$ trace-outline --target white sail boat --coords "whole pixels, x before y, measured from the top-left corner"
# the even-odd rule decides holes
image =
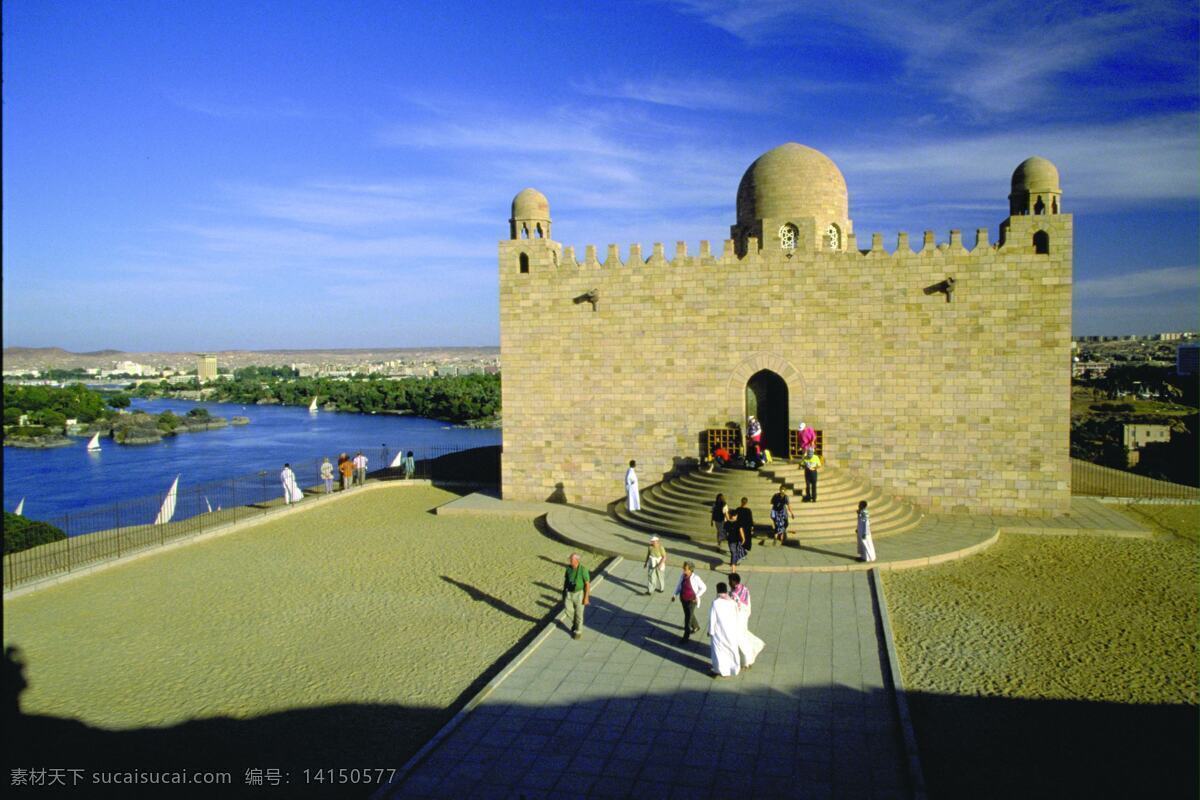
[[[99,432],[96,432],[87,444],[87,451],[92,452],[98,452],[102,449],[99,443],[100,436]]]
[[[403,464],[405,451],[401,447],[397,452],[395,456],[390,462],[389,467],[396,468],[401,467]]]
[[[318,412],[318,397],[315,395],[310,404],[309,408],[309,412],[314,414]]]
[[[173,516],[176,507],[178,486],[180,476],[178,474],[171,486],[154,522],[154,524],[164,524],[170,521]]]
[[[24,497],[22,497],[13,513],[18,516],[23,516]]]

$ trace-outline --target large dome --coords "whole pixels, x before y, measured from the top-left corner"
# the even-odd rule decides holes
[[[1012,192],[1028,192],[1032,194],[1042,192],[1061,192],[1059,173],[1054,164],[1045,158],[1034,156],[1023,161],[1012,174]]]
[[[540,192],[532,188],[526,188],[517,194],[512,202],[512,219],[535,219],[548,220],[550,216],[547,198]]]
[[[788,218],[846,219],[848,215],[848,195],[844,177],[832,160],[817,150],[790,141],[764,153],[747,169],[739,185],[736,204],[738,225],[751,226],[758,220]]]

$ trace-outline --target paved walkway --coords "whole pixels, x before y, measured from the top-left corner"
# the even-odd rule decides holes
[[[767,643],[754,668],[727,680],[710,678],[708,638],[681,644],[682,616],[679,604],[669,601],[681,560],[673,555],[667,593],[644,596],[644,570],[639,562],[619,561],[594,591],[582,640],[574,641],[560,619],[524,654],[523,660],[395,785],[376,796],[394,798],[643,798],[887,798],[911,796],[886,653],[867,572],[758,574],[747,580],[754,601],[751,629]],[[698,616],[704,625],[720,574],[699,572],[709,587]]]

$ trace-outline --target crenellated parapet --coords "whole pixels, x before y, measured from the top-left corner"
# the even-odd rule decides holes
[[[669,259],[663,242],[652,243],[648,256],[642,243],[629,244],[624,250],[613,242],[602,248],[591,243],[583,246],[583,258],[578,258],[576,246],[560,244],[549,239],[526,239],[501,241],[502,270],[520,272],[521,256],[528,258],[538,252],[553,252],[557,254],[547,260],[547,267],[555,272],[595,271],[713,268],[736,269],[754,264],[774,264],[792,268],[797,272],[810,271],[815,263],[842,264],[859,260],[897,263],[916,258],[931,259],[958,257],[990,258],[998,253],[1027,253],[1047,256],[1054,240],[1070,236],[1071,216],[1062,214],[1051,217],[1020,217],[1007,220],[1002,224],[1000,241],[992,244],[987,228],[977,228],[969,247],[961,229],[951,229],[941,242],[933,230],[923,230],[917,248],[913,250],[914,237],[907,231],[897,232],[894,247],[888,249],[883,233],[871,233],[869,247],[859,249],[855,233],[847,235],[845,249],[837,252],[817,252],[773,251],[761,246],[756,237],[748,237],[744,251],[733,238],[723,240],[719,252],[715,252],[709,240],[700,240],[694,252],[685,241],[677,241]],[[1044,242],[1033,241],[1036,234],[1043,234]]]

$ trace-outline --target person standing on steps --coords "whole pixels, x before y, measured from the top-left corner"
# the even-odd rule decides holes
[[[685,561],[682,566],[682,572],[671,599],[672,603],[678,597],[682,605],[684,617],[684,627],[681,641],[685,643],[689,641],[692,634],[701,630],[695,618],[695,612],[700,599],[705,592],[707,588],[701,578],[694,573],[694,565],[689,561]]]
[[[720,548],[721,543],[728,538],[727,529],[727,524],[731,519],[728,505],[722,493],[718,493],[711,510],[711,521],[716,530],[717,547]]]
[[[815,503],[817,499],[817,491],[818,473],[822,466],[822,459],[811,448],[805,451],[805,455],[801,463],[804,469],[805,483],[805,495],[803,501]]]
[[[727,535],[730,551],[730,567],[731,571],[735,569],[738,563],[746,557],[752,548],[752,539],[754,527],[752,510],[748,507],[748,498],[743,497],[740,502],[740,506],[732,515],[732,520],[727,528]]]
[[[586,567],[582,566],[579,555],[572,552],[564,577],[563,598],[564,604],[571,615],[572,621],[571,633],[574,639],[581,639],[584,621],[584,608],[590,603],[590,575]]]
[[[857,523],[858,561],[869,563],[877,560],[870,529],[869,514],[867,508],[868,504],[866,500],[861,500],[858,506]]]
[[[638,482],[638,477],[636,473],[636,461],[631,459],[625,478],[625,483],[627,495],[627,508],[630,513],[640,511],[640,496]]]
[[[664,578],[666,567],[666,552],[659,536],[653,535],[649,543],[645,565],[647,572],[647,589],[646,594],[650,595],[655,589],[660,593],[664,592]]]
[[[763,429],[762,425],[754,415],[750,415],[748,419],[748,426],[749,454],[753,459],[755,467],[761,466],[762,462],[762,443]]]
[[[800,422],[798,427],[799,433],[799,444],[802,451],[807,451],[815,448],[815,443],[816,435],[815,430],[807,426],[805,422]]]

